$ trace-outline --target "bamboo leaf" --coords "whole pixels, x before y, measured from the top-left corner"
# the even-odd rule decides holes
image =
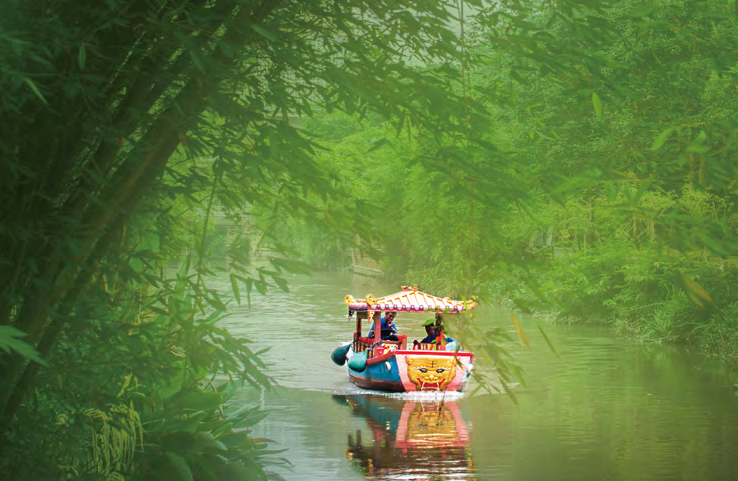
[[[396,132],[397,137],[399,137],[401,133],[404,126],[407,113],[407,111],[406,110],[402,110],[402,111],[399,118],[397,128],[397,134]]]
[[[526,387],[524,372],[524,369],[517,364],[508,362],[503,362],[505,363],[500,363],[499,369],[508,369],[514,378],[517,379],[520,384],[524,387]]]
[[[190,57],[197,68],[200,72],[205,73],[205,68],[200,57],[199,53],[193,50],[189,50],[188,52]]]
[[[543,328],[539,325],[537,326],[543,337],[548,346],[552,352],[553,353],[558,357],[559,357],[559,355],[554,346],[545,332]]]
[[[36,96],[46,105],[48,105],[48,103],[34,82],[30,78],[24,77],[23,80],[29,87]]]
[[[226,311],[227,307],[225,305],[220,299],[219,295],[216,292],[212,291],[209,293],[212,295],[204,296],[205,301],[214,308],[219,311]]]
[[[78,51],[77,60],[80,71],[83,71],[85,67],[86,61],[86,47],[84,42],[81,42]]]
[[[499,381],[502,385],[504,391],[510,398],[514,403],[515,405],[519,404],[518,400],[516,396],[511,389],[507,383],[504,379],[500,378]]]
[[[689,152],[693,152],[696,153],[703,154],[710,150],[710,148],[704,144],[707,138],[706,131],[702,130],[690,145],[685,149]]]
[[[522,343],[528,347],[530,347],[530,343],[520,323],[514,313],[511,310],[511,315],[513,323],[515,327],[519,338]]]
[[[685,274],[681,273],[680,276],[687,290],[687,293],[692,300],[701,307],[702,303],[696,298],[698,297],[708,302],[712,303],[714,302],[712,298],[707,291],[706,291],[697,283]]]
[[[6,352],[14,351],[20,355],[26,358],[39,363],[46,366],[46,362],[41,358],[39,354],[31,345],[20,339],[21,337],[25,337],[27,334],[11,326],[3,325],[0,328],[0,348]]]
[[[657,151],[671,136],[674,129],[673,127],[669,127],[660,133],[656,138],[653,143],[651,147],[651,151]]]
[[[262,36],[267,39],[275,42],[279,40],[278,36],[273,32],[255,23],[251,23],[250,27]]]
[[[383,146],[388,143],[387,139],[383,138],[373,143],[369,149],[367,150],[367,154],[382,147]]]
[[[168,461],[172,469],[167,471],[174,481],[193,481],[193,475],[185,459],[175,453],[167,451],[165,454]]]
[[[251,279],[247,279],[246,283],[247,295],[247,299],[248,307],[251,308],[251,295],[253,284],[253,280]]]
[[[596,115],[599,119],[603,119],[603,106],[600,98],[596,92],[593,92],[592,97],[592,101]]]
[[[241,301],[240,292],[238,284],[238,279],[237,279],[235,274],[230,274],[230,279],[234,295],[239,306],[241,305]]]
[[[281,291],[285,292],[289,292],[289,288],[286,279],[283,278],[279,276],[273,275],[272,278],[278,286]]]

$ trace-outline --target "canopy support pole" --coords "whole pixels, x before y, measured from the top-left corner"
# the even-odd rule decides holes
[[[374,339],[375,343],[379,343],[381,339],[381,318],[379,322],[374,322]],[[374,310],[369,310],[368,313],[368,317],[373,320],[373,316],[375,312]]]

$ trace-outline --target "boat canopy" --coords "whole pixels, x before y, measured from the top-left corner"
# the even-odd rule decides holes
[[[376,298],[370,294],[363,299],[355,299],[349,295],[345,296],[344,300],[352,312],[363,311],[402,312],[440,312],[455,313],[472,310],[478,304],[471,300],[464,301],[452,300],[447,297],[441,298],[418,291],[417,284],[412,287],[404,286],[400,292]]]

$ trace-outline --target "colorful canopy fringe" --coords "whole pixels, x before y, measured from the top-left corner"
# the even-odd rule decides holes
[[[417,285],[412,288],[404,287],[402,291],[376,299],[369,294],[365,299],[355,299],[349,295],[343,298],[351,311],[362,311],[373,310],[377,311],[412,312],[459,312],[472,310],[476,305],[472,300],[464,301],[452,300],[448,298],[441,298],[417,291]]]

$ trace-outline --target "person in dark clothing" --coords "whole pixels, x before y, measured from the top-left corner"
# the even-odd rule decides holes
[[[431,319],[426,321],[423,325],[425,328],[427,336],[422,340],[421,339],[420,343],[429,343],[434,342],[436,338],[435,325],[435,319]]]
[[[380,312],[375,312],[372,325],[368,335],[370,338],[374,336],[374,329],[377,321],[380,321],[380,336],[381,340],[385,340],[398,341],[399,339],[397,327],[394,322],[396,315],[394,312],[388,312],[382,319]]]
[[[419,342],[414,340],[414,345],[422,344],[443,342],[444,344],[454,342],[454,339],[445,336],[445,330],[440,320],[434,319],[428,319],[423,325],[425,328],[427,336]]]
[[[429,319],[422,324],[425,328],[427,336],[420,341],[416,340],[413,341],[413,349],[420,349],[422,344],[427,344],[434,343],[436,339],[435,324],[435,319]]]

